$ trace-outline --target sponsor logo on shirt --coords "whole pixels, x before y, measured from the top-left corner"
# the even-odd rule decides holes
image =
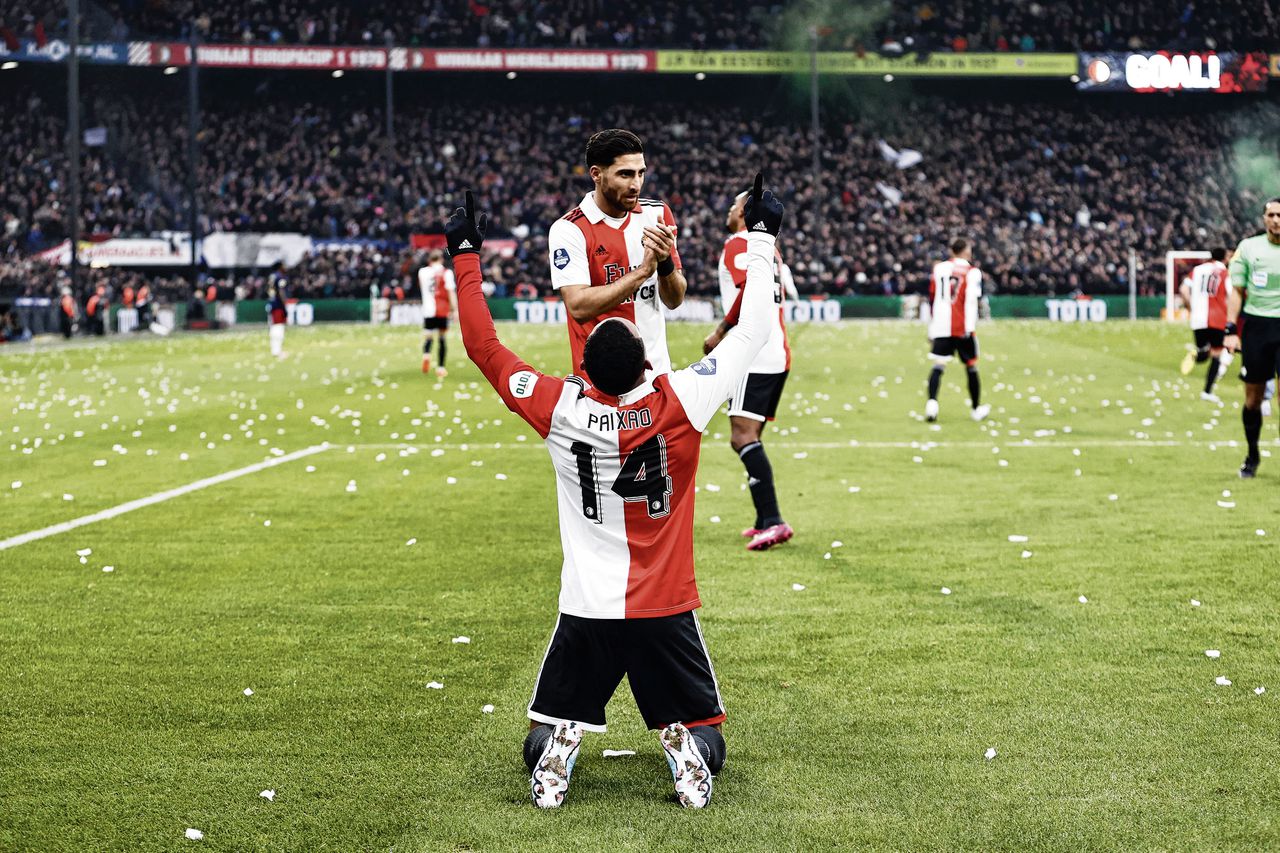
[[[1253,283],[1256,287],[1265,288],[1268,286],[1268,277],[1267,273],[1263,271],[1259,271],[1252,274]]]
[[[516,398],[526,398],[531,397],[538,378],[537,374],[530,371],[520,371],[511,375],[508,380],[510,393]]]
[[[716,374],[717,370],[716,358],[712,357],[693,364],[691,368],[695,373],[705,376],[711,376]]]
[[[570,257],[566,249],[562,248],[557,248],[553,255],[553,263],[557,269],[562,270],[568,266],[570,262]]]

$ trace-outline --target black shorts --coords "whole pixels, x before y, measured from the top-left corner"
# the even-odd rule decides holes
[[[1241,352],[1246,382],[1257,384],[1266,383],[1280,372],[1280,318],[1265,317],[1248,314],[1242,330]]]
[[[1198,350],[1213,349],[1218,349],[1222,348],[1226,331],[1222,329],[1203,328],[1193,330],[1195,345]]]
[[[766,374],[750,373],[740,382],[729,401],[729,416],[750,418],[761,422],[774,420],[788,374],[787,370],[776,374]]]
[[[714,725],[726,719],[714,673],[694,610],[666,617],[627,619],[589,619],[561,613],[536,681],[528,712],[530,720],[551,724],[566,721],[578,722],[588,731],[605,731],[605,707],[625,674],[647,728],[660,729],[674,722],[690,725]]]
[[[449,326],[449,321],[448,317],[435,316],[437,317],[427,317],[423,319],[423,327],[425,331],[440,330],[447,331]]]
[[[940,358],[948,358],[956,354],[967,366],[977,362],[979,354],[977,341],[975,335],[969,335],[964,337],[942,337],[932,339],[931,355]]]

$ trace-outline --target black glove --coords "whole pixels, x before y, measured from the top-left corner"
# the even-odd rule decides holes
[[[477,220],[475,212],[475,204],[472,192],[468,190],[465,194],[465,208],[457,208],[446,224],[444,229],[449,253],[451,257],[469,253],[478,254],[483,241],[488,222],[488,214],[481,214]]]
[[[766,232],[776,237],[780,231],[784,210],[783,206],[770,191],[762,191],[763,181],[762,173],[757,173],[753,187],[746,200],[743,211],[746,227],[749,233]]]

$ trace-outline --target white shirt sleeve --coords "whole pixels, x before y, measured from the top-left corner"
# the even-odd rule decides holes
[[[548,248],[552,288],[557,290],[566,285],[590,285],[590,269],[585,236],[579,228],[571,222],[561,219],[552,224],[548,236]]]
[[[447,269],[444,271],[445,281],[445,288],[447,292],[456,292],[456,286],[455,277],[453,271]]]
[[[799,301],[799,296],[795,284],[793,275],[789,266],[784,263],[780,263],[780,277],[785,298],[794,301]]]
[[[971,268],[967,274],[966,301],[966,334],[974,334],[982,290],[981,284],[982,280],[982,273],[976,268]]]
[[[769,338],[776,316],[774,268],[774,239],[772,235],[753,233],[747,236],[748,267],[738,322],[711,352],[700,361],[670,375],[669,380],[690,421],[697,430],[704,431],[712,417],[745,376],[754,360]]]

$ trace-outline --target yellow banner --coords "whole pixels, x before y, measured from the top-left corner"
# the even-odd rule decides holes
[[[1275,78],[1280,77],[1280,54],[1272,54],[1270,58],[1270,77],[1274,79]]]
[[[821,52],[817,54],[819,72],[825,74],[959,77],[976,76],[1011,77],[1068,77],[1078,72],[1078,59],[1074,53],[934,53],[922,62],[914,55],[889,59],[872,53],[861,55],[843,52]],[[811,54],[761,51],[686,51],[658,50],[657,55],[657,71],[669,73],[747,73],[751,74],[808,73],[811,67]]]

